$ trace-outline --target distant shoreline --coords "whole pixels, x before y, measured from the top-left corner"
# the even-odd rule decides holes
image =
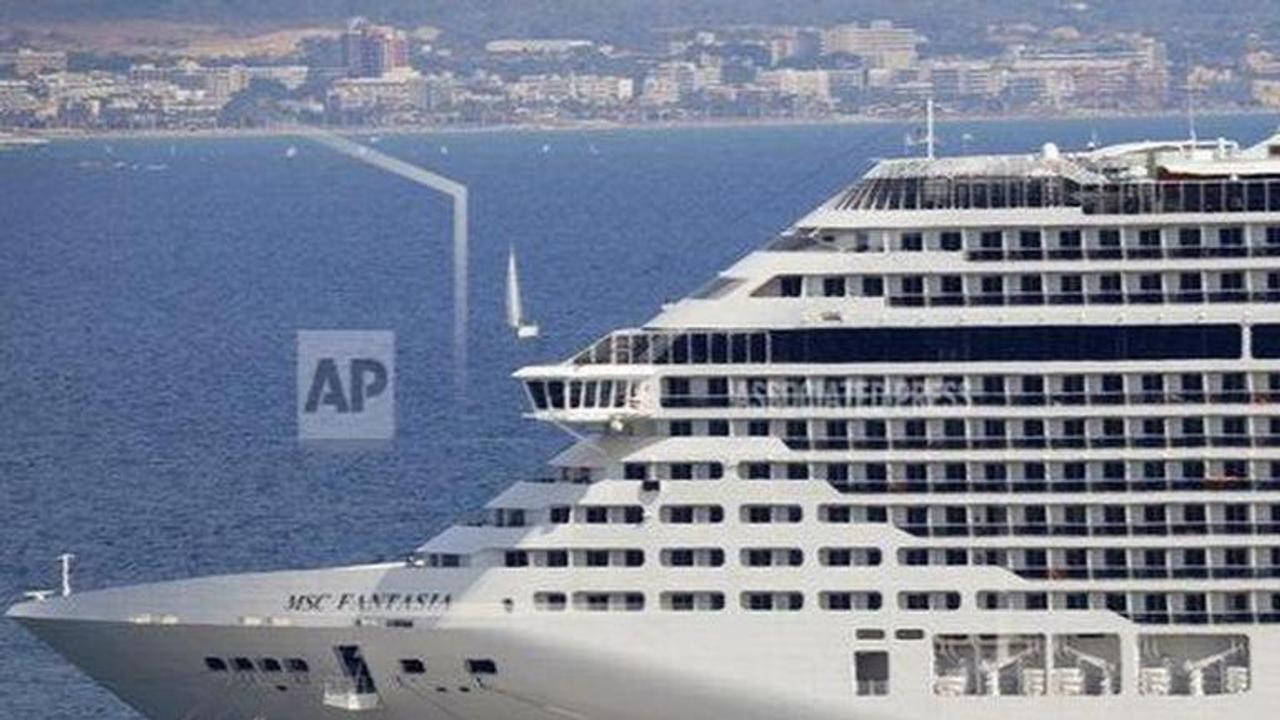
[[[700,119],[685,118],[670,121],[624,122],[587,120],[552,124],[522,123],[487,125],[430,125],[418,124],[387,126],[322,126],[286,125],[252,128],[101,130],[55,129],[28,133],[51,140],[214,139],[300,137],[319,130],[345,135],[440,135],[486,133],[651,131],[681,129],[742,129],[756,127],[796,127],[854,125],[891,125],[923,122],[921,118],[853,115],[839,115],[813,118],[722,118]],[[1164,119],[1184,116],[1178,112],[1169,110],[1150,112],[1104,112],[1049,114],[967,114],[938,117],[939,124],[1064,120]],[[1246,108],[1201,111],[1197,117],[1217,117],[1275,115],[1280,124],[1280,109]]]

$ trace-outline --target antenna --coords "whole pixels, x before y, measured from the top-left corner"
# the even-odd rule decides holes
[[[1186,77],[1187,115],[1189,136],[1193,149],[1197,141],[1197,134],[1195,110],[1195,99],[1194,95],[1195,91],[1192,81],[1192,69],[1190,52],[1188,54],[1187,61],[1188,73]]]
[[[929,97],[926,102],[926,140],[927,158],[931,160],[935,159],[935,136],[934,113],[934,102],[932,97]]]
[[[1187,94],[1187,108],[1189,137],[1193,147],[1197,141],[1197,133],[1195,109],[1194,96],[1194,89],[1188,81]]]
[[[75,557],[73,553],[64,553],[58,556],[61,568],[61,594],[64,598],[72,594],[71,585],[71,570],[72,562]]]

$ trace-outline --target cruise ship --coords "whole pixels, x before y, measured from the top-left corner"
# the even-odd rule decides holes
[[[157,720],[299,720],[343,718],[490,720],[885,720],[1118,717],[1171,720],[1267,716],[1280,704],[1280,145],[1280,134],[1249,147],[1225,140],[1144,142],[1065,152],[1049,143],[1026,154],[888,159],[695,292],[636,328],[616,330],[567,359],[517,371],[528,415],[572,435],[546,478],[515,482],[475,516],[450,527],[398,562],[318,570],[229,576],[39,597],[15,606],[8,615],[138,711]]]

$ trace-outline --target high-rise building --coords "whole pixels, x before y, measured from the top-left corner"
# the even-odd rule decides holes
[[[379,77],[400,68],[408,67],[408,42],[405,33],[392,27],[375,25],[362,18],[357,18],[350,23],[342,38],[342,48],[343,64],[349,77]]]

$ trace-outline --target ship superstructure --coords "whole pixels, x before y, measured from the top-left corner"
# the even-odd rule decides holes
[[[888,160],[689,297],[667,306],[644,326],[613,332],[565,361],[518,371],[531,416],[570,429],[578,440],[553,459],[553,477],[513,484],[476,517],[429,540],[407,562],[355,568],[205,579],[52,598],[17,606],[11,614],[127,701],[156,718],[450,717],[455,718],[982,718],[1025,715],[1064,720],[1095,712],[1174,720],[1225,711],[1261,717],[1280,699],[1280,450],[1280,142],[1280,135],[1246,149],[1226,141],[1145,142],[1067,154],[1050,145],[1026,155]],[[145,673],[110,661],[123,652],[138,660]]]

